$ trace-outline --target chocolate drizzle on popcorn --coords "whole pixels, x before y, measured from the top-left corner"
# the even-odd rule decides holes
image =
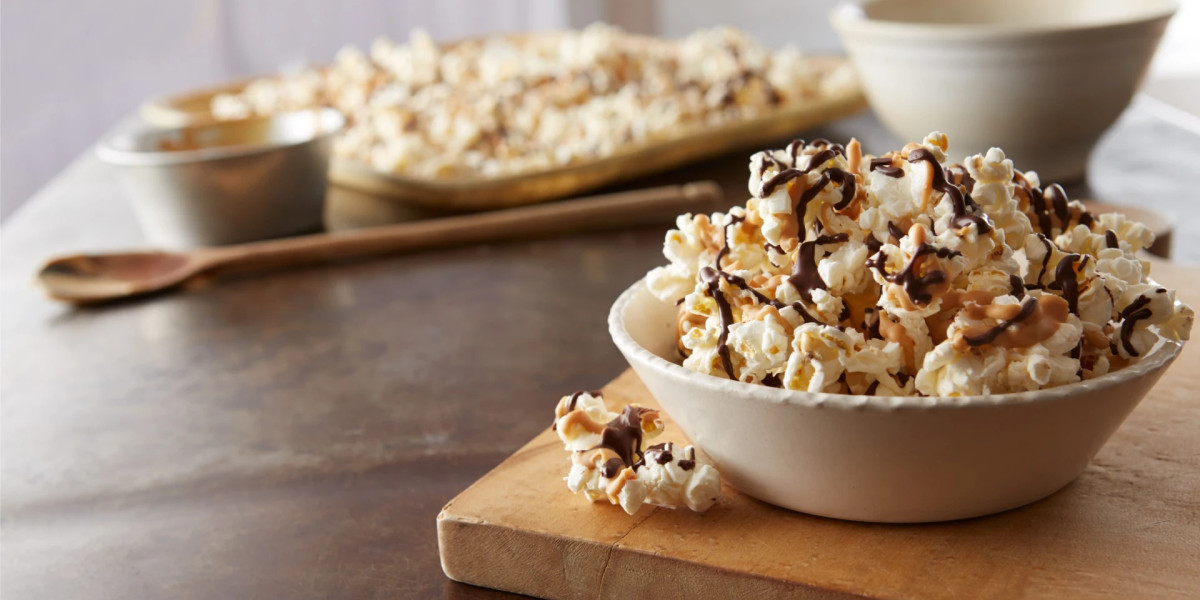
[[[745,382],[798,390],[876,395],[968,395],[1040,389],[1098,376],[1146,355],[1160,339],[1187,339],[1193,311],[1147,277],[1149,266],[1135,255],[1154,240],[1147,228],[1115,214],[1093,215],[1055,184],[1042,188],[1037,173],[1016,171],[1000,149],[970,157],[961,165],[945,165],[946,137],[935,134],[877,158],[863,155],[857,140],[843,146],[826,140],[796,141],[781,150],[759,152],[751,158],[750,200],[726,214],[682,216],[663,247],[672,264],[652,271],[647,279],[651,291],[679,306],[678,344],[687,368]]]
[[[611,413],[599,391],[577,393],[561,398],[555,410],[554,429],[570,455],[571,469],[566,479],[569,489],[593,502],[606,499],[633,515],[644,503],[670,508],[685,507],[701,513],[711,507],[720,495],[720,477],[712,466],[698,461],[693,446],[687,446],[680,450],[671,441],[643,448],[644,440],[659,435],[665,428],[658,411],[632,404],[625,406],[620,413]]]

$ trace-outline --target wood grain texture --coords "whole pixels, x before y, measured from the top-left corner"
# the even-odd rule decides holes
[[[1190,346],[1077,480],[1046,500],[993,516],[940,524],[890,525],[838,521],[783,510],[744,496],[726,486],[724,498],[705,515],[647,507],[631,518],[608,504],[591,505],[570,493],[561,479],[567,469],[566,456],[555,434],[548,429],[449,503],[437,519],[442,562],[447,575],[459,581],[548,598],[680,598],[777,597],[828,598],[859,596],[890,598],[1188,598],[1200,591],[1200,421],[1200,347]],[[1200,303],[1200,269],[1155,262],[1154,275],[1194,305]],[[629,370],[604,388],[607,401],[657,406],[635,375]],[[668,418],[668,438],[681,439]]]

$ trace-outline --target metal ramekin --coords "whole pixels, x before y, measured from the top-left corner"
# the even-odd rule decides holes
[[[171,248],[230,244],[309,232],[321,228],[332,139],[345,126],[345,118],[335,109],[326,108],[163,130],[145,130],[113,134],[100,142],[96,154],[104,161],[117,167],[120,178],[144,231],[151,244]]]

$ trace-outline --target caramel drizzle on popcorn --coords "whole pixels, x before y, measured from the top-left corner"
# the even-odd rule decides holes
[[[1068,318],[1068,305],[1063,298],[1052,295],[1044,295],[1039,298],[1027,298],[1020,304],[987,304],[969,303],[962,309],[967,318],[977,320],[986,319],[999,319],[1000,323],[991,327],[975,326],[964,329],[955,340],[955,349],[964,351],[966,346],[979,346],[987,344],[1007,348],[1026,348],[1050,338]]]
[[[722,245],[715,258],[713,265],[701,268],[698,275],[707,286],[708,295],[717,303],[721,329],[718,339],[717,351],[724,370],[730,379],[736,380],[728,339],[729,329],[734,323],[732,306],[720,288],[722,280],[752,294],[758,301],[779,309],[788,306],[777,300],[769,298],[740,277],[724,271],[720,263],[730,252],[728,228],[744,221],[745,216],[731,216],[728,223],[721,230]],[[819,236],[815,241],[803,243],[797,253],[796,270],[789,279],[807,301],[812,303],[811,294],[812,289],[827,289],[824,282],[817,273],[813,253],[816,245],[828,243],[844,242],[849,238],[845,233],[832,236]],[[807,323],[817,321],[798,301],[791,305]],[[808,244],[808,262],[811,268],[802,266],[800,258]],[[677,328],[683,328],[684,316],[677,323]],[[841,151],[840,144],[829,149]]]
[[[807,146],[823,148],[810,156],[806,167],[802,169],[796,167],[800,149],[806,146],[803,140],[795,140],[789,144],[787,151],[792,159],[792,167],[780,171],[763,183],[759,197],[764,198],[770,195],[781,185],[805,175],[839,155],[846,156],[845,147],[819,137]],[[825,170],[814,184],[806,190],[801,197],[799,210],[806,210],[807,203],[831,181],[841,186],[841,200],[833,206],[838,211],[847,209],[855,198],[857,193],[856,178],[852,172],[833,167]],[[803,212],[797,212],[799,223],[803,223]],[[778,167],[782,166],[780,162],[772,157],[771,162]],[[766,171],[760,171],[760,176]]]
[[[924,269],[924,264],[931,255],[942,260],[962,255],[960,252],[947,248],[933,246],[925,241],[925,229],[921,224],[914,224],[907,234],[917,246],[911,258],[900,271],[890,274],[886,272],[886,256],[882,253],[877,253],[867,262],[868,266],[878,272],[886,281],[900,286],[911,303],[917,305],[928,305],[933,299],[933,289],[947,283],[945,272],[939,269]]]
[[[555,421],[552,425],[551,429],[556,431],[559,419],[575,411],[576,405],[580,397],[585,394],[589,394],[596,397],[600,396],[600,391],[593,391],[589,392],[582,390],[577,390],[570,395],[561,399],[555,409]]]
[[[945,173],[931,151],[925,148],[917,148],[909,152],[907,159],[911,164],[922,160],[928,163],[932,177],[932,188],[949,196],[953,202],[954,217],[950,225],[957,229],[974,224],[979,234],[985,234],[991,231],[991,226],[985,214],[976,214],[967,212],[968,206],[979,213],[983,211],[965,191],[957,185],[946,180]]]
[[[817,246],[849,241],[849,234],[823,235],[837,214],[857,220],[866,191],[857,181],[863,166],[889,177],[905,177],[904,163],[927,162],[923,208],[928,211],[934,190],[951,199],[950,225],[958,236],[970,235],[970,225],[982,237],[998,226],[971,196],[977,183],[963,165],[940,165],[929,148],[914,144],[862,164],[861,147],[853,139],[846,148],[823,140],[795,140],[781,153],[764,152],[755,167],[760,182],[770,168],[778,171],[761,183],[757,198],[767,198],[785,184],[794,206],[791,215],[774,215],[784,223],[779,245],[764,243],[764,251],[793,256],[791,275],[776,274],[774,283],[759,275],[747,280],[723,270],[722,261],[731,251],[728,228],[747,220],[758,225],[757,213],[731,217],[721,231],[721,245],[713,265],[701,268],[700,277],[719,307],[721,327],[717,348],[726,375],[736,380],[728,338],[737,310],[743,311],[739,320],[778,320],[789,332],[793,327],[778,312],[788,306],[758,289],[774,289],[785,276],[803,301],[791,304],[805,322],[824,322],[805,312],[804,303],[811,305],[815,289],[829,289],[817,269]],[[889,256],[880,252],[883,243],[869,230],[864,242],[872,254],[866,263],[887,283],[883,292],[911,311],[941,299],[937,312],[922,318],[935,345],[948,339],[956,315],[983,322],[955,331],[953,345],[960,353],[976,347],[1025,348],[1052,338],[1073,314],[1078,315],[1081,294],[1098,281],[1080,277],[1094,256],[1064,252],[1051,237],[1080,224],[1091,232],[1095,219],[1056,184],[1043,189],[1033,186],[1022,172],[1014,172],[1012,189],[1019,210],[1028,216],[1039,242],[1046,248],[1038,271],[1036,258],[1025,276],[1007,273],[1007,290],[991,288],[967,292],[951,290],[944,261],[962,253],[926,242],[933,223],[914,223],[907,218],[887,223],[888,243],[898,246],[908,236],[914,250],[899,271],[887,273]],[[884,310],[850,304],[845,296],[838,322],[861,321],[864,338],[892,340],[901,346],[906,364],[893,376],[902,388],[918,370],[915,354],[916,341],[899,319]],[[1109,347],[1115,356],[1119,342],[1126,356],[1138,356],[1131,340],[1139,322],[1151,317],[1150,300],[1142,296],[1120,312],[1119,335],[1114,335],[1112,318],[1101,332],[1085,329],[1070,356],[1080,360],[1083,349]],[[843,372],[841,383],[868,394],[877,392],[880,382],[860,378],[852,382]],[[1122,247],[1115,231],[1104,231],[1102,248]],[[840,187],[814,210],[811,203],[832,184]],[[760,384],[783,388],[780,374],[765,374]],[[826,165],[840,154],[846,158],[849,171]],[[996,298],[1010,295],[1018,300],[1011,304],[995,304]],[[1108,355],[1109,364],[1119,368],[1125,359]],[[691,318],[680,314],[680,332],[686,330]],[[810,185],[805,176],[821,167]],[[728,296],[737,292],[722,284],[740,289],[748,294]],[[815,230],[808,214],[816,210]],[[803,169],[798,165],[810,148]],[[743,268],[735,260],[728,268]],[[1042,290],[1029,296],[1026,290]]]

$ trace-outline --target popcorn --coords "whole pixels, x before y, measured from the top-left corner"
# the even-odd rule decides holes
[[[852,71],[847,67],[830,71],[819,69],[792,47],[772,53],[732,27],[699,31],[680,41],[632,35],[605,24],[594,24],[580,31],[512,38],[497,37],[469,40],[439,47],[426,32],[414,29],[407,44],[377,39],[366,54],[351,47],[341,49],[330,67],[252,81],[240,93],[215,95],[209,108],[217,119],[232,119],[319,106],[332,106],[343,112],[350,122],[333,147],[338,156],[359,161],[378,170],[428,178],[463,177],[497,177],[520,174],[610,156],[622,148],[678,135],[680,131],[738,121],[855,86]]]
[[[553,428],[563,442],[567,450],[583,451],[600,443],[600,436],[606,424],[614,420],[618,415],[608,412],[597,391],[592,393],[580,391],[562,398],[555,410],[555,420]]]
[[[1147,227],[1115,214],[1093,215],[1055,184],[1043,188],[1037,173],[1019,171],[998,147],[966,159],[963,165],[945,165],[948,137],[935,131],[921,141],[877,157],[864,155],[855,139],[844,146],[822,139],[757,153],[750,158],[749,200],[723,214],[681,216],[663,244],[668,264],[651,271],[647,280],[652,294],[678,305],[677,340],[686,368],[724,378],[810,392],[901,395],[956,396],[1036,390],[1100,376],[1142,358],[1163,340],[1187,340],[1194,317],[1193,310],[1149,278],[1150,264],[1136,255],[1155,241]]]
[[[705,512],[715,503],[720,494],[720,474],[711,466],[697,460],[694,447],[688,445],[680,451],[673,443],[656,444],[643,450],[643,442],[661,433],[664,425],[657,411],[630,404],[619,413],[609,413],[599,392],[577,392],[562,398],[556,406],[554,428],[571,456],[571,468],[565,479],[569,490],[595,502],[606,500],[632,515],[645,503],[668,508],[686,507],[697,512]]]
[[[720,480],[718,472],[710,465],[697,462],[694,446],[689,445],[680,450],[671,442],[651,446],[645,450],[644,464],[638,472],[646,487],[646,501],[654,505],[671,508],[685,506],[696,512],[704,512],[713,506],[720,495]]]

